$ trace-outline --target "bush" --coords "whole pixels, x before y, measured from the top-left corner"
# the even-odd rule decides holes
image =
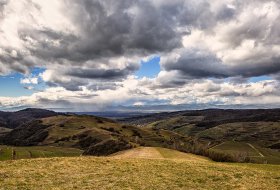
[[[213,161],[222,162],[240,162],[238,163],[245,162],[251,162],[250,158],[249,158],[248,154],[244,153],[229,154],[229,153],[220,152],[209,149],[208,146],[205,145],[199,142],[195,141],[191,146],[187,146],[181,147],[183,146],[177,146],[176,148],[177,150],[198,155],[204,156],[209,158],[213,160]]]
[[[82,154],[86,155],[103,156],[109,155],[115,153],[119,151],[126,150],[132,148],[132,145],[126,141],[121,139],[116,140],[114,139],[107,139],[109,140],[105,140],[97,144],[93,144]]]
[[[140,135],[139,131],[133,129],[132,132],[133,132],[132,136],[139,136],[137,137],[142,138],[141,133]]]
[[[222,153],[223,152],[218,152],[210,150],[209,150],[206,152],[206,156],[210,158],[214,161],[223,162],[235,162],[234,159],[235,158],[231,156],[233,155]]]

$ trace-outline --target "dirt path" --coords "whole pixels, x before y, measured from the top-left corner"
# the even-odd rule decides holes
[[[222,143],[215,145],[209,149],[212,149],[219,146],[223,145],[225,142],[222,142]]]
[[[137,148],[120,152],[114,155],[112,155],[112,157],[117,158],[141,158],[156,159],[163,158],[163,157],[157,149],[152,147],[140,147],[138,148]]]
[[[261,157],[265,157],[258,149],[251,144],[249,143],[246,144],[248,145],[257,152],[260,156]]]

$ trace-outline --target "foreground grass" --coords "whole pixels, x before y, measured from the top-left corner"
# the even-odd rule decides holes
[[[159,189],[255,189],[279,189],[280,183],[280,166],[272,165],[240,164],[232,164],[216,163],[200,157],[196,160],[194,155],[182,155],[177,152],[173,152],[179,156],[179,159],[175,159],[170,150],[161,149],[157,149],[163,157],[156,159],[132,158],[120,159],[112,157],[103,158],[89,157],[63,158],[48,158],[6,161],[0,162],[0,189],[83,189]]]

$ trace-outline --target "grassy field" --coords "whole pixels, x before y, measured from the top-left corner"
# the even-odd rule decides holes
[[[280,183],[280,166],[274,165],[244,164],[238,164],[216,163],[202,157],[198,157],[190,154],[186,154],[171,150],[159,148],[141,148],[123,152],[111,157],[87,157],[65,158],[46,158],[6,161],[0,162],[0,189],[61,189],[142,189],[146,189],[150,190],[155,189],[251,189],[279,189]],[[140,157],[139,155],[149,155],[149,159]],[[125,158],[121,156],[125,154],[130,156]]]
[[[254,142],[258,141],[261,145],[269,145],[271,140],[275,141],[279,141],[280,129],[280,122],[237,122],[235,123],[230,123],[218,125],[218,126],[207,129],[197,134],[197,137],[203,138],[207,137],[208,138],[219,140],[220,139],[242,141],[249,141]]]
[[[9,160],[21,159],[34,158],[56,157],[78,156],[82,153],[82,151],[78,149],[70,148],[52,147],[48,146],[25,147],[20,147],[4,146],[0,146],[0,161]]]
[[[207,128],[213,123],[206,123],[204,127],[197,127],[195,123],[200,121],[204,118],[200,116],[188,116],[176,115],[172,117],[162,118],[160,120],[151,122],[146,125],[146,128],[161,129],[170,130],[185,136],[190,136],[205,144],[205,147],[219,144],[211,149],[224,154],[228,154],[235,158],[248,156],[251,162],[258,163],[280,164],[280,152],[276,149],[271,149],[272,145],[279,143],[280,135],[280,122],[269,122],[265,121],[251,122],[242,122],[226,123],[220,124],[217,121],[217,126]]]
[[[270,149],[261,147],[257,145],[252,143],[240,142],[231,141],[227,141],[222,143],[211,148],[211,150],[214,150],[220,152],[225,152],[231,154],[243,153],[249,156],[252,161],[254,162],[261,163],[280,164],[280,152]]]
[[[190,124],[193,122],[202,120],[204,118],[201,116],[190,116],[186,117],[178,116],[179,117],[174,117],[165,119],[158,121],[152,122],[145,126],[147,128],[165,129],[174,131],[180,134],[185,135],[189,135],[193,133],[195,131],[200,129],[194,127],[196,126],[194,124]]]

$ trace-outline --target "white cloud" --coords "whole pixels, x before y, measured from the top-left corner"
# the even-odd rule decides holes
[[[26,78],[20,79],[20,83],[23,84],[38,84],[38,78],[36,77],[32,77],[34,78]]]
[[[0,97],[0,106],[8,108],[8,107],[25,106],[49,108],[68,108],[69,110],[82,111],[97,111],[103,109],[110,108],[111,105],[121,105],[129,101],[135,106],[144,105],[148,105],[144,102],[149,102],[149,105],[157,104],[159,100],[173,105],[182,104],[210,104],[214,103],[224,105],[233,105],[237,104],[252,105],[256,104],[271,107],[279,105],[280,94],[279,89],[280,85],[279,81],[274,80],[270,80],[255,82],[249,82],[241,84],[228,82],[224,82],[206,79],[207,80],[193,80],[179,88],[159,88],[157,79],[150,79],[146,78],[138,79],[130,75],[126,80],[122,81],[116,89],[111,89],[91,90],[84,86],[74,92],[61,87],[52,87],[40,92],[36,92],[30,96],[16,97]]]
[[[132,106],[142,106],[146,104],[143,102],[136,102],[132,104],[134,105]]]

